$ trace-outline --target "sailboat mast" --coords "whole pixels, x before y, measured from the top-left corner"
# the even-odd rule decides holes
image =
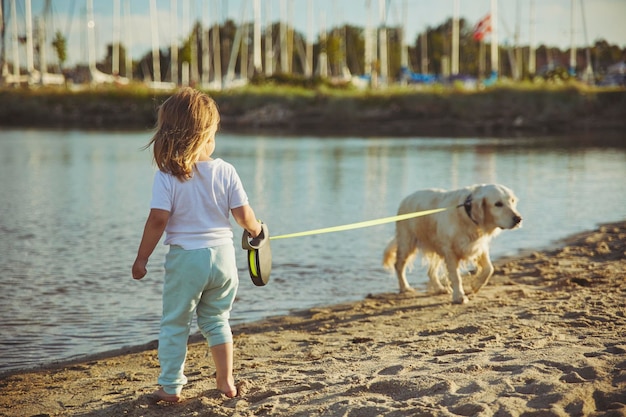
[[[409,66],[410,68],[408,57],[407,30],[406,32],[407,25],[408,7],[407,0],[403,0],[402,24],[400,40],[401,54],[401,66],[410,70]]]
[[[571,76],[576,76],[576,56],[575,37],[574,30],[575,0],[570,0],[570,55],[569,72]]]
[[[288,71],[287,39],[287,25],[286,21],[287,17],[287,10],[286,0],[280,0],[280,28],[279,32],[280,44],[280,54],[281,72],[286,74]]]
[[[204,6],[201,13],[205,16],[205,20],[207,25],[206,31],[203,27],[201,33],[201,52],[202,62],[201,81],[201,85],[205,87],[209,85],[210,73],[210,27],[209,20],[210,22],[209,3],[204,1]]]
[[[125,63],[125,77],[132,81],[132,67],[131,44],[131,39],[130,4],[130,0],[126,0],[125,5],[125,44],[126,48]]]
[[[254,8],[254,17],[253,40],[253,62],[254,70],[255,74],[261,74],[262,70],[261,42],[261,11],[260,0],[254,0],[253,6]]]
[[[215,6],[216,7],[215,12],[216,19],[213,28],[213,52],[214,80],[214,84],[215,88],[221,90],[222,86],[222,75],[221,52],[220,29],[219,22],[217,18],[219,15],[218,3],[216,1]]]
[[[119,75],[120,64],[119,66],[120,58],[120,0],[114,0],[113,9],[113,32],[112,59],[112,75]]]
[[[491,41],[491,65],[492,75],[497,79],[499,72],[499,56],[498,33],[498,17],[497,0],[491,0]]]
[[[26,48],[27,70],[29,76],[33,74],[34,70],[34,63],[33,52],[34,50],[33,41],[32,11],[31,0],[25,0],[25,9],[26,31]]]
[[[234,39],[227,70],[226,79],[226,86],[230,87],[235,78],[236,62],[240,51],[242,46],[242,40],[244,28],[244,23],[247,17],[247,11],[245,1],[242,4],[242,9],[240,13],[241,19],[239,24],[236,30]],[[240,69],[244,65],[240,65]]]
[[[193,23],[191,16],[197,16],[196,9],[196,1],[190,1],[190,7],[187,7],[187,12],[191,14],[187,19],[188,24],[191,28],[191,46],[190,50],[191,54],[190,66],[191,68],[190,79],[193,85],[197,84],[199,80],[198,55],[198,31],[199,25]]]
[[[151,28],[152,42],[153,73],[153,81],[157,83],[161,81],[160,58],[159,43],[158,36],[157,23],[156,25],[157,15],[156,0],[151,0],[150,3]]]
[[[514,38],[514,53],[515,59],[513,75],[515,80],[518,81],[522,78],[523,71],[522,60],[522,49],[520,46],[520,23],[521,13],[520,4],[520,0],[517,0],[516,5],[516,20]]]
[[[386,85],[388,81],[388,67],[387,44],[386,15],[386,0],[379,0],[379,5],[380,19],[381,19],[379,35],[380,39],[380,81],[381,85]]]
[[[182,5],[182,28],[183,33],[186,33],[189,27],[189,5],[188,0],[183,0]],[[183,61],[181,65],[181,84],[185,86],[189,86],[190,74],[190,61]],[[192,37],[190,36],[189,42],[190,50],[191,50]],[[192,54],[190,51],[189,57],[190,59]]]
[[[458,75],[459,71],[459,0],[454,0],[453,16],[452,29],[452,48],[451,71],[451,75]]]
[[[6,72],[7,67],[5,57],[5,29],[4,0],[0,0],[0,80],[2,80]]]
[[[171,33],[170,50],[170,66],[171,82],[178,86],[178,47],[177,43],[178,29],[178,13],[177,0],[170,0],[170,28]]]
[[[271,11],[271,2],[266,0],[266,10],[265,12],[266,16],[265,49],[265,76],[271,76],[273,73],[273,45],[272,34]]]
[[[241,23],[242,27],[242,36],[240,48],[241,48],[240,61],[240,79],[244,80],[248,79],[248,64],[249,26],[246,21],[245,17],[244,18]],[[245,12],[244,16],[246,16]]]
[[[93,0],[87,0],[87,30],[88,46],[88,50],[89,68],[93,75],[96,69],[95,46],[95,40],[94,27],[95,25],[93,9]]]
[[[15,0],[11,0],[11,11],[12,33],[12,43],[13,65],[13,70],[14,80],[15,84],[19,84],[20,70],[19,54],[18,33],[17,21],[16,10],[16,5]]]
[[[294,30],[292,22],[294,21],[293,15],[294,11],[293,4],[293,0],[288,0],[287,9],[287,20],[288,24],[287,29],[287,60],[288,66],[287,71],[289,74],[292,73],[293,67],[294,41]]]
[[[313,26],[312,22],[313,12],[313,4],[312,0],[307,0],[307,29],[306,52],[306,57],[305,76],[309,78],[312,76],[313,70]]]
[[[530,30],[529,51],[529,55],[528,72],[532,77],[536,72],[536,59],[535,42],[534,38],[535,34],[535,11],[534,0],[530,0]]]
[[[323,11],[320,18],[320,51],[318,57],[318,70],[317,72],[321,78],[327,78],[328,74],[327,47],[326,17]]]
[[[43,15],[39,21],[38,30],[39,63],[40,73],[40,77],[39,81],[41,84],[45,84],[44,76],[47,72],[47,41],[46,43],[47,35],[47,30],[46,25],[49,17],[50,5],[50,0],[46,0],[45,3]]]
[[[585,78],[586,82],[593,85],[593,70],[591,62],[590,44],[588,38],[586,21],[586,17],[584,5],[584,0],[580,0],[580,6],[583,28],[584,34],[584,38],[586,49],[586,59]]]
[[[367,14],[367,18],[364,36],[364,75],[371,76],[372,72],[372,66],[373,56],[372,52],[373,48],[371,24],[371,0],[366,0]]]

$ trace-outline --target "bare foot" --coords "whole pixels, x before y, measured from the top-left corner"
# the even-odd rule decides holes
[[[234,381],[231,377],[229,380],[221,382],[220,381],[216,381],[217,389],[223,394],[230,398],[237,396],[238,392],[237,388],[234,383]]]
[[[175,403],[181,401],[181,396],[177,394],[169,394],[165,392],[161,387],[160,389],[154,392],[153,394],[158,400],[168,402]]]

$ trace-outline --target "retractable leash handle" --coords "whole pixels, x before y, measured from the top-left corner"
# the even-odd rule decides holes
[[[271,263],[272,263],[269,231],[267,225],[261,222],[262,231],[256,238],[252,238],[248,231],[244,229],[242,237],[242,248],[248,251],[248,270],[253,283],[257,286],[265,286],[269,281],[271,270]]]
[[[253,250],[258,249],[264,245],[269,242],[269,234],[268,229],[266,224],[260,221],[262,229],[261,233],[255,238],[252,238],[249,232],[244,229],[242,239],[242,248],[248,250]]]

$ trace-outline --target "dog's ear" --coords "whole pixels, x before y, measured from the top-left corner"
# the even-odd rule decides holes
[[[471,212],[473,220],[480,225],[484,224],[484,217],[487,203],[486,198],[477,196],[472,199],[472,208]]]

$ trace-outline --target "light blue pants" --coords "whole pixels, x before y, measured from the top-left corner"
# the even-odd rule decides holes
[[[158,353],[161,369],[158,382],[168,394],[179,394],[187,380],[184,374],[184,369],[188,340],[194,312],[197,316],[198,327],[211,346],[232,342],[232,333],[228,320],[238,287],[238,279],[234,246],[230,244],[216,247],[193,250],[185,250],[178,246],[171,246],[165,260],[165,274],[163,292],[163,309],[159,336]]]

